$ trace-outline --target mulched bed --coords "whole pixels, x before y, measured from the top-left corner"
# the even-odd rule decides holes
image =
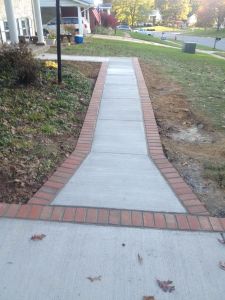
[[[57,70],[53,69],[42,74],[43,79],[41,84],[26,86],[19,86],[15,88],[0,88],[0,198],[0,202],[17,203],[26,203],[61,163],[75,148],[91,97],[92,91],[101,65],[97,63],[77,62],[63,62],[63,85],[57,86],[56,77]]]

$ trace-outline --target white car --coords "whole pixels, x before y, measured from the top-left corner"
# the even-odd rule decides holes
[[[62,17],[61,19],[60,28],[61,34],[67,34],[66,27],[68,26],[74,28],[74,32],[79,30],[79,26],[78,19],[77,17]],[[54,18],[47,23],[48,24],[43,25],[44,32],[55,33],[56,33],[56,18]],[[82,21],[83,25],[83,30],[85,36],[88,33],[90,33],[90,27],[86,19],[84,17]]]
[[[136,29],[132,31],[135,32],[146,35],[151,36],[152,34],[150,33],[152,32],[144,29],[139,28],[141,29]]]
[[[132,31],[131,27],[127,25],[118,25],[116,28],[120,30]]]

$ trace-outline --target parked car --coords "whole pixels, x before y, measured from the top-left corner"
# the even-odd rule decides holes
[[[150,33],[152,32],[145,29],[140,29],[139,27],[138,29],[134,29],[133,32],[135,32],[146,35],[151,36],[152,34]]]
[[[127,25],[118,25],[116,28],[119,30],[123,30],[132,31],[131,27]]]
[[[74,33],[79,30],[79,25],[78,18],[76,17],[63,17],[62,16],[60,25],[61,33],[62,34],[66,34],[68,33],[66,29],[68,26],[74,28]],[[47,32],[56,33],[56,18],[52,18],[48,23],[43,25],[44,32]],[[84,35],[86,35],[90,30],[87,20],[84,17],[82,21],[83,23],[83,27]]]

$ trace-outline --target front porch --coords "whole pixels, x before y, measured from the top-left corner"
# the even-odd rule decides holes
[[[81,36],[91,33],[90,24],[90,12],[94,4],[92,0],[86,1],[64,0],[60,0],[61,16],[61,23],[62,31],[64,26],[74,26],[74,28]],[[54,29],[56,26],[55,3],[55,1],[40,0],[41,11],[43,27],[49,30]]]
[[[16,2],[15,0],[0,0],[0,44],[9,43],[16,44],[20,42],[27,42],[40,45],[45,45],[45,39],[43,29],[46,25],[51,27],[55,27],[56,31],[56,15],[55,0],[32,0],[20,2]],[[61,21],[62,27],[72,25],[77,32],[82,36],[91,33],[90,24],[90,13],[94,4],[92,0],[78,1],[80,0],[60,0],[61,16]],[[20,9],[19,4],[25,7],[25,3],[29,9],[29,14],[26,9]]]

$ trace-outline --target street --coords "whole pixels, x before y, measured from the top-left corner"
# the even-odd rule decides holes
[[[209,37],[205,37],[191,36],[180,34],[180,32],[165,32],[164,37],[167,37],[165,38],[175,40],[175,36],[178,41],[189,42],[194,42],[200,45],[201,45],[213,48],[214,47],[215,39],[216,38]],[[217,42],[216,47],[216,49],[225,51],[225,39],[223,38],[222,40]],[[162,32],[152,32],[152,36],[156,37],[161,38],[162,34]],[[219,37],[219,34],[218,35]]]

